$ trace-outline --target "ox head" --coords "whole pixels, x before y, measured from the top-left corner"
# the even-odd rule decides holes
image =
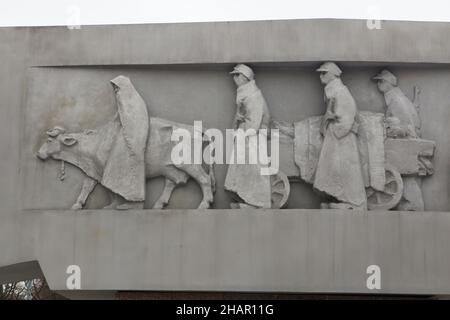
[[[56,127],[51,129],[46,132],[47,136],[47,142],[43,143],[36,155],[40,160],[46,160],[50,157],[56,159],[60,159],[59,156],[60,153],[64,148],[73,146],[78,142],[73,136],[69,134],[65,134],[65,129],[61,127]]]

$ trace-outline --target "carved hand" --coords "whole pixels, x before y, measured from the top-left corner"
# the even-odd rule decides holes
[[[329,111],[327,111],[324,116],[324,121],[334,121],[338,119],[338,116],[335,114]]]
[[[249,118],[242,114],[238,113],[237,112],[235,119],[235,129],[239,128],[240,124],[245,122],[250,119]]]
[[[323,137],[325,135],[325,131],[326,131],[329,124],[329,123],[338,119],[337,115],[331,112],[327,111],[323,117],[322,119],[320,131]]]

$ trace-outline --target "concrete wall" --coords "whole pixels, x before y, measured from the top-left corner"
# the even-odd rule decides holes
[[[311,292],[443,294],[449,292],[450,276],[450,257],[447,244],[450,225],[448,213],[431,212],[419,213],[382,212],[372,213],[307,210],[295,210],[238,211],[232,210],[218,210],[202,211],[190,210],[121,212],[105,211],[88,211],[81,214],[70,211],[29,211],[23,214],[24,229],[32,240],[34,254],[38,259],[51,289],[65,290],[67,265],[76,264],[81,267],[81,289],[86,290],[165,290]],[[374,264],[381,268],[381,290],[373,291],[366,288],[367,267]]]
[[[448,212],[448,180],[450,149],[447,144],[450,103],[450,42],[448,38],[450,23],[383,22],[382,30],[368,30],[365,21],[343,20],[306,20],[302,21],[280,21],[84,27],[78,31],[60,27],[0,29],[0,92],[2,116],[0,120],[0,266],[38,259],[52,289],[65,289],[65,269],[68,264],[79,264],[83,271],[83,289],[102,290],[200,290],[324,292],[367,292],[365,268],[370,264],[380,264],[384,275],[381,293],[450,293],[450,252],[446,247],[450,234],[450,217]],[[57,179],[58,163],[39,163],[33,155],[44,137],[42,132],[57,123],[74,130],[95,126],[114,113],[113,96],[107,81],[120,73],[129,76],[146,101],[151,115],[186,123],[201,119],[207,127],[226,128],[230,124],[234,110],[234,87],[227,73],[235,62],[249,62],[256,71],[257,81],[266,97],[275,119],[294,121],[323,112],[322,89],[313,69],[324,60],[339,61],[344,70],[344,80],[356,98],[360,109],[382,112],[382,98],[369,78],[386,65],[399,76],[401,88],[411,96],[413,85],[422,87],[423,137],[437,141],[436,174],[423,182],[427,213],[366,213],[289,210],[284,212],[170,211],[165,215],[158,211],[126,212],[93,211],[78,213],[64,211],[76,197],[81,179],[79,172],[69,166],[67,180],[61,183]],[[196,185],[190,184],[174,193],[172,208],[195,208],[200,196]],[[293,187],[290,207],[315,208],[319,202],[308,186],[299,184]],[[215,208],[227,208],[229,200],[222,187],[226,167],[217,167],[219,189]],[[107,202],[109,195],[98,187],[88,206],[97,209]],[[149,183],[147,207],[151,206],[161,188],[161,180]]]

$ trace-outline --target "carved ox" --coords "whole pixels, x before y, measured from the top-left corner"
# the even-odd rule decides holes
[[[50,158],[67,162],[81,169],[86,175],[80,194],[72,209],[82,209],[89,195],[93,190],[97,183],[101,183],[105,165],[110,156],[111,148],[119,132],[121,124],[118,115],[115,118],[97,129],[74,133],[66,133],[63,127],[55,127],[47,132],[48,139],[39,149],[37,157],[42,160],[46,160]],[[202,200],[198,208],[203,209],[209,208],[213,200],[215,185],[213,165],[209,165],[209,175],[203,168],[201,164],[187,164],[175,165],[171,160],[171,152],[175,143],[170,140],[173,130],[180,128],[192,130],[194,127],[157,118],[150,117],[149,130],[145,154],[145,178],[149,179],[160,176],[165,176],[165,188],[153,208],[163,209],[168,203],[174,189],[177,185],[186,183],[191,176],[200,185],[203,195]],[[121,209],[117,204],[117,194],[112,204],[107,207]]]

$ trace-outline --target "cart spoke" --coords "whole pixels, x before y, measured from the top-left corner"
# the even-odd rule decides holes
[[[381,198],[381,194],[378,192],[375,193],[376,199],[378,204],[380,204],[382,199]]]
[[[388,177],[387,176],[385,183],[386,185],[396,181],[395,177],[391,175]]]
[[[396,193],[396,192],[385,189],[386,190],[382,191],[383,193],[390,196],[394,196]]]

